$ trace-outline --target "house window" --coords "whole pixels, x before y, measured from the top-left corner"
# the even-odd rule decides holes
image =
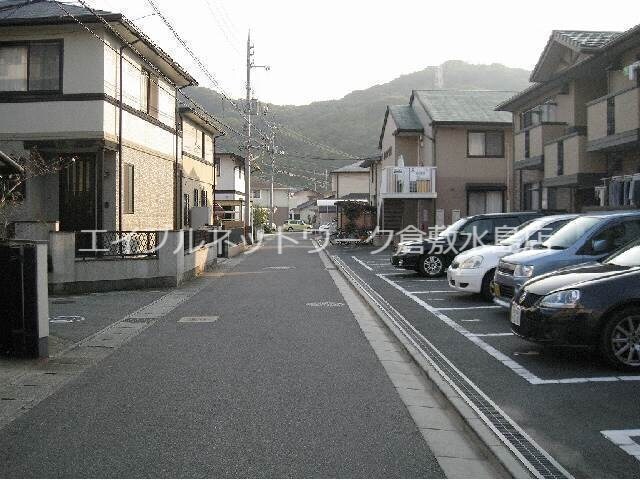
[[[134,214],[134,201],[135,197],[134,190],[134,166],[130,164],[125,163],[123,173],[123,191],[124,199],[123,214]]]
[[[0,91],[7,92],[61,92],[62,41],[57,41],[51,42],[32,42],[5,44],[0,44]]]
[[[616,131],[615,112],[615,97],[610,97],[607,101],[607,135],[614,135]]]
[[[190,224],[190,220],[189,215],[190,211],[189,208],[190,202],[190,198],[189,194],[184,194],[184,199],[183,206],[184,210],[183,213],[183,217],[184,225],[186,226]]]
[[[220,168],[220,158],[218,157],[217,156],[214,160],[214,164],[215,174],[218,178],[219,177],[221,173]]]
[[[528,129],[525,133],[524,143],[525,143],[524,147],[525,151],[524,154],[525,158],[530,158],[530,132]]]
[[[207,191],[203,189],[200,193],[201,193],[200,198],[201,196],[201,206],[204,207],[208,206],[208,198]]]
[[[252,197],[255,199],[261,199],[261,190],[254,190],[253,193]]]
[[[202,144],[201,153],[201,158],[204,160],[206,157],[206,136],[204,132],[202,132],[201,135],[201,146]]]
[[[504,131],[468,131],[468,148],[467,157],[483,157],[504,158]]]
[[[557,143],[557,175],[560,176],[564,175],[564,143],[565,142],[561,141]]]
[[[194,193],[193,204],[194,207],[198,207],[199,198],[199,194],[198,189],[194,189],[193,192]]]

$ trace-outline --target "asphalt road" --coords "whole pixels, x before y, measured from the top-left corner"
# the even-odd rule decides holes
[[[222,277],[213,277],[202,290],[138,336],[0,431],[0,477],[440,477],[442,472],[340,294],[317,254],[308,254],[311,242],[299,245],[285,244],[282,256],[273,242],[249,257]],[[209,317],[210,323],[181,323],[188,317]]]
[[[404,316],[460,370],[499,406],[564,467],[576,477],[611,478],[640,478],[640,377],[622,373],[607,366],[591,351],[576,349],[544,349],[513,336],[510,331],[508,313],[477,297],[455,292],[449,288],[445,279],[426,281],[413,272],[395,269],[390,265],[388,252],[372,255],[372,248],[355,248],[333,247],[331,253],[339,257]]]

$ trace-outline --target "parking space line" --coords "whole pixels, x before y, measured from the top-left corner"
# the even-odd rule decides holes
[[[377,274],[377,276],[412,300],[447,325],[452,328],[522,378],[532,385],[567,384],[573,384],[594,382],[617,381],[640,381],[640,376],[626,377],[619,376],[603,377],[568,378],[562,379],[542,379],[512,359],[484,341],[482,336],[471,332],[459,324],[442,312],[447,311],[473,310],[480,309],[499,309],[502,307],[496,306],[462,307],[452,308],[441,308],[435,307],[408,291],[398,284],[383,274]]]
[[[606,438],[612,442],[621,449],[638,460],[640,460],[640,444],[633,438],[640,438],[640,429],[635,429],[633,430],[617,430],[601,431],[600,433]]]
[[[440,308],[437,310],[442,311],[454,311],[475,310],[480,309],[491,310],[500,309],[503,307],[495,306],[474,306],[470,307],[450,307]]]
[[[509,332],[504,332],[506,333],[495,333],[477,334],[473,334],[473,336],[480,337],[499,337],[514,336],[514,334]]]
[[[431,291],[422,291],[408,292],[415,295],[422,294],[454,294],[459,293],[454,291],[448,290],[446,291],[435,290]]]
[[[362,266],[369,271],[373,271],[373,269],[364,262],[355,256],[350,257]]]

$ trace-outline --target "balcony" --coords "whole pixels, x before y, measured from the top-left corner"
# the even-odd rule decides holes
[[[436,167],[387,167],[382,170],[381,180],[380,193],[383,198],[414,198],[416,199],[437,198],[436,187]]]
[[[596,184],[606,173],[606,163],[604,159],[604,155],[600,153],[587,151],[587,138],[585,132],[579,131],[556,139],[546,144],[544,148],[544,186],[551,187],[585,186]]]
[[[623,150],[631,147],[635,148],[639,139],[640,117],[640,88],[636,87],[615,94],[611,94],[588,103],[587,107],[588,127],[588,142],[587,147],[588,151],[606,151]]]
[[[514,141],[515,145],[515,154],[514,161],[515,169],[520,170],[542,170],[544,166],[544,148],[545,144],[565,134],[566,127],[566,123],[544,122],[522,131],[515,135]]]

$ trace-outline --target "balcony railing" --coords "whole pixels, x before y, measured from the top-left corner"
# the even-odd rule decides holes
[[[544,148],[545,144],[565,134],[566,128],[566,123],[551,123],[547,122],[529,128],[516,134],[515,139],[515,157],[516,167],[525,168],[543,168]]]
[[[110,258],[119,257],[123,258],[128,257],[158,257],[159,235],[157,231],[141,231],[137,232],[115,231],[82,231],[75,234],[76,248],[76,258]]]
[[[387,197],[410,198],[436,198],[436,167],[387,167],[382,170],[380,194]]]
[[[628,144],[632,144],[638,141],[638,130],[640,126],[640,88],[636,87],[603,97],[589,103],[587,108],[588,126],[588,147],[589,151],[603,150],[620,147]]]

